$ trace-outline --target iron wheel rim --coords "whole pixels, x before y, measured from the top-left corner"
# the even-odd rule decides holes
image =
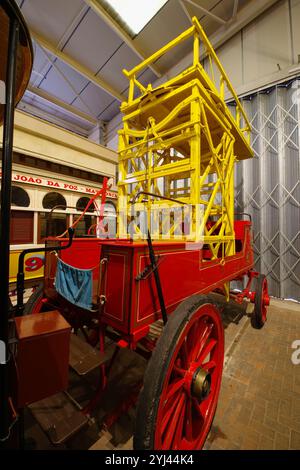
[[[224,338],[222,322],[218,313],[212,304],[203,304],[195,312],[190,321],[186,323],[179,336],[165,377],[157,412],[157,425],[154,439],[155,449],[174,449],[193,450],[202,448],[212,423],[217,404],[221,382],[224,354]],[[211,386],[209,395],[204,399],[200,401],[192,395],[192,391],[190,387],[195,372],[199,367],[211,373]],[[171,425],[171,421],[176,423]]]

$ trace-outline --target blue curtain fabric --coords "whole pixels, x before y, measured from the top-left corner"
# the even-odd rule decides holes
[[[81,269],[75,268],[65,263],[60,259],[58,257],[55,281],[56,291],[63,297],[71,303],[82,308],[90,310],[92,307],[92,270],[88,269]]]

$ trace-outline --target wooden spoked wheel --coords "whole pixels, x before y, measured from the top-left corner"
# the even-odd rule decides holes
[[[134,438],[134,448],[150,450],[194,450],[202,448],[210,429],[216,409],[221,382],[224,354],[224,336],[223,327],[220,315],[216,307],[208,297],[196,295],[183,302],[170,317],[157,344],[147,368],[144,380],[144,385],[139,398],[137,409],[136,428]]]
[[[254,309],[252,319],[252,324],[254,327],[259,329],[263,327],[267,319],[267,308],[270,302],[270,298],[268,294],[268,285],[267,280],[265,275],[259,274],[256,280],[256,284],[254,305]]]

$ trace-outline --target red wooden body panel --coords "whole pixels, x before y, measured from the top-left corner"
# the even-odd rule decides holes
[[[101,279],[100,294],[107,298],[101,313],[101,320],[116,329],[128,338],[142,337],[150,324],[160,318],[160,309],[154,277],[151,272],[147,274],[145,279],[137,280],[136,278],[150,263],[147,242],[136,242],[118,239],[113,240],[92,238],[74,239],[71,248],[59,252],[63,261],[75,267],[85,269],[95,267],[93,271],[94,291],[98,285],[99,273],[101,272]],[[180,302],[192,295],[198,293],[207,293],[223,286],[225,282],[239,278],[253,268],[253,252],[251,242],[251,223],[247,221],[236,221],[235,226],[237,254],[225,259],[223,264],[218,260],[210,261],[202,258],[208,256],[207,250],[199,248],[195,245],[182,242],[153,242],[155,255],[159,256],[158,267],[165,303],[168,313],[172,312]],[[46,254],[45,285],[47,295],[52,296],[56,264],[56,257],[52,254]],[[54,245],[67,243],[67,239],[48,238],[47,242]],[[99,264],[101,259],[103,263]]]
[[[146,243],[134,243],[115,240],[102,245],[102,258],[108,258],[107,265],[103,273],[102,294],[106,295],[106,302],[102,317],[103,321],[127,335],[135,335],[136,332],[160,318],[160,309],[153,274],[148,274],[147,279],[136,280],[136,276],[144,270],[145,266],[149,265],[148,247]],[[185,243],[155,242],[153,244],[156,256],[159,256],[159,271],[167,313],[171,313],[182,300],[196,293],[206,293],[223,286],[224,282],[233,280],[246,273],[253,267],[253,253],[251,243],[251,223],[243,222],[236,222],[236,239],[242,241],[237,245],[241,251],[232,256],[226,258],[223,265],[218,260],[210,261],[202,260],[202,249],[187,250]]]
[[[95,284],[98,282],[100,269],[99,266],[101,254],[101,248],[103,244],[109,241],[108,239],[90,238],[74,238],[71,247],[65,250],[60,251],[59,256],[62,261],[76,268],[83,269],[89,269],[93,268],[93,280]],[[56,270],[56,259],[53,253],[46,253],[45,262],[45,278],[47,287],[53,287],[53,282]],[[63,246],[68,244],[68,238],[61,238],[49,237],[46,241],[46,246]]]
[[[60,256],[62,260],[66,263],[71,265],[76,268],[89,269],[93,267],[98,264],[100,260],[101,250],[101,244],[99,238],[75,238],[72,243],[72,245],[69,249],[61,251]],[[99,275],[99,269],[97,269],[97,278]]]
[[[107,301],[104,306],[103,313],[109,324],[126,333],[129,328],[128,322],[129,322],[128,314],[130,307],[130,296],[132,257],[132,253],[124,248],[113,246],[109,251],[109,259],[105,268],[103,282],[104,290],[107,296]],[[107,254],[106,245],[102,247],[102,254],[105,259]]]

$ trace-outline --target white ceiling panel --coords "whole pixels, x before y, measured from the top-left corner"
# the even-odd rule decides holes
[[[113,86],[119,90],[122,90],[128,86],[128,80],[121,71],[124,69],[130,70],[142,60],[125,44],[123,44],[112,57],[106,65],[100,70],[99,75],[102,77]]]
[[[34,41],[33,40],[34,60],[34,64],[33,66],[35,70],[41,73],[43,69],[48,68],[51,64],[48,58],[49,57],[53,62],[56,58],[55,56],[51,54],[47,51],[47,56],[45,53],[39,45]]]
[[[162,70],[166,72],[172,67],[177,64],[180,60],[192,51],[193,46],[193,42],[192,38],[189,38],[180,44],[175,47],[166,54],[156,62],[157,66]]]
[[[67,103],[71,103],[76,97],[76,95],[69,85],[62,77],[54,67],[52,67],[40,84],[39,87],[40,88],[59,98]],[[60,62],[57,60],[56,62],[59,67]]]
[[[146,86],[150,83],[154,83],[157,79],[156,75],[153,73],[151,69],[147,68],[138,78],[139,81],[145,86]]]
[[[112,101],[112,97],[97,87],[92,83],[89,83],[89,85],[85,88],[81,94],[82,99],[86,102],[87,106],[86,107],[78,97],[73,103],[74,107],[75,106],[84,112],[90,112],[89,109],[92,111],[94,116],[98,116]]]
[[[202,0],[201,2],[194,0],[195,3],[199,3],[203,7],[222,20],[227,21],[232,17],[233,12],[234,0],[216,0],[212,1],[206,0]],[[191,16],[191,17],[196,16],[199,20],[207,35],[209,35],[216,31],[218,28],[222,27],[222,24],[213,18],[207,15],[202,11],[198,8],[187,2],[184,2],[185,5]]]
[[[120,112],[120,103],[116,100],[115,100],[98,116],[100,120],[107,121],[109,121]]]
[[[122,43],[122,41],[109,27],[104,21],[91,10],[88,13],[84,18],[64,48],[64,52],[68,53],[78,61],[95,73],[109,60],[111,56]]]
[[[192,25],[184,13],[178,1],[179,0],[169,0],[161,10],[139,34],[134,41],[145,51],[147,55],[150,55],[183,32],[183,31]],[[171,51],[168,61],[161,60],[160,65],[164,72],[166,71],[169,63],[175,63],[179,61],[181,57],[174,57]]]
[[[51,67],[51,63],[37,43],[33,42],[34,56],[34,60],[33,67],[30,80],[30,84],[34,86],[38,86],[47,72],[48,72]],[[51,60],[55,60],[55,56],[52,56],[50,53],[49,56]]]
[[[47,38],[57,45],[66,31],[74,21],[82,9],[86,7],[85,3],[81,0],[24,0],[21,10],[31,28]]]
[[[72,68],[63,62],[59,60],[57,60],[56,65],[57,65],[59,69],[71,84],[74,89],[76,93],[80,93],[88,84],[89,80],[85,78],[77,72]]]

